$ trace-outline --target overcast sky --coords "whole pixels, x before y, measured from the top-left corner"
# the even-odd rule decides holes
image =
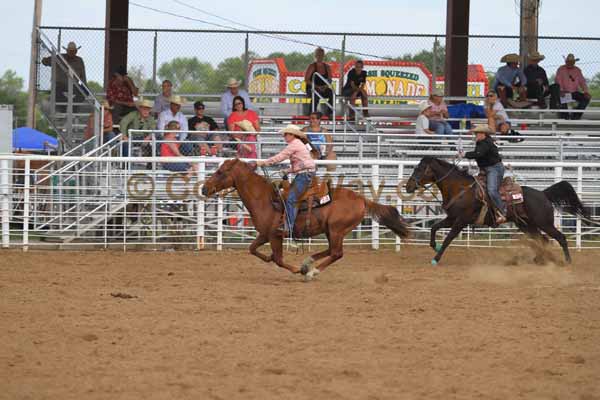
[[[312,0],[295,1],[285,0],[231,0],[216,2],[196,0],[179,0],[201,9],[257,28],[273,30],[297,30],[412,33],[445,33],[446,0],[371,0],[367,1],[349,0],[340,1]],[[2,32],[0,66],[0,73],[11,68],[25,78],[28,74],[32,17],[34,0],[11,1],[0,0],[0,12],[4,19],[0,27]],[[600,2],[593,0],[542,0],[539,35],[584,36],[600,37],[598,18],[600,14]],[[105,0],[43,0],[43,25],[103,27],[105,20]],[[474,34],[519,34],[519,27],[516,0],[471,0],[471,20],[470,31]],[[200,29],[213,27],[201,23],[161,14],[130,5],[130,27]],[[191,9],[173,0],[131,0],[140,4],[175,13],[227,25],[232,24]],[[582,55],[581,63],[600,63],[600,42],[593,44],[589,42]],[[546,43],[546,51],[556,51],[556,55],[568,53],[570,49],[548,49],[553,45]],[[472,43],[470,59],[477,54],[478,43]],[[371,44],[354,43],[367,52]],[[481,43],[482,48],[489,47],[491,42]],[[86,49],[82,47],[81,52],[84,57]],[[497,52],[505,51],[504,47]],[[573,12],[571,16],[564,15]]]

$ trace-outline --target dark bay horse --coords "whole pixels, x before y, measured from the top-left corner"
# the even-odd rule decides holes
[[[238,159],[232,159],[224,162],[218,169],[203,185],[202,192],[203,196],[209,196],[229,188],[235,188],[248,211],[258,234],[250,246],[250,253],[267,262],[274,261],[277,265],[294,273],[301,273],[310,279],[343,256],[343,243],[345,236],[353,230],[362,220],[366,213],[401,237],[408,237],[408,228],[395,207],[372,202],[348,189],[336,188],[332,194],[332,200],[329,204],[312,210],[310,215],[302,211],[298,213],[294,230],[295,236],[310,237],[325,233],[330,248],[307,257],[300,268],[284,262],[282,249],[283,235],[278,229],[281,222],[281,211],[276,210],[272,203],[278,199],[272,185],[267,179],[255,173],[250,165]],[[258,248],[267,242],[271,244],[272,254],[268,255],[259,252]],[[325,259],[315,268],[312,263],[323,258]]]
[[[475,178],[455,165],[433,157],[424,157],[416,167],[406,185],[407,192],[412,193],[419,187],[429,184],[435,184],[439,189],[443,198],[443,204],[447,217],[433,225],[431,229],[430,246],[437,252],[431,263],[436,265],[451,242],[463,229],[477,220],[483,205],[476,195]],[[561,181],[542,191],[522,185],[524,202],[515,206],[514,212],[509,212],[508,220],[516,224],[519,229],[534,239],[548,240],[541,232],[545,233],[556,240],[562,248],[566,260],[569,264],[571,260],[565,236],[554,225],[554,206],[568,213],[591,220],[590,216],[583,206],[572,186],[566,181]],[[436,232],[442,228],[451,228],[440,248],[436,244]],[[489,214],[485,221],[488,226],[493,226],[493,219]],[[540,260],[542,256],[537,248],[536,262]]]

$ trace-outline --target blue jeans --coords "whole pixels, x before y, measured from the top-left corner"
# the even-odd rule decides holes
[[[497,209],[503,213],[503,215],[506,215],[506,206],[501,197],[499,193],[499,189],[501,185],[504,175],[504,167],[501,161],[491,166],[485,168],[487,181],[487,190],[490,197],[494,203]]]
[[[453,131],[451,126],[447,121],[433,120],[429,120],[429,129],[436,132],[434,133],[437,135],[452,135]]]
[[[293,233],[294,225],[297,213],[297,209],[299,204],[297,204],[299,198],[309,187],[313,177],[314,173],[312,172],[303,172],[296,175],[291,185],[289,195],[286,201],[286,211],[288,227],[289,231]]]

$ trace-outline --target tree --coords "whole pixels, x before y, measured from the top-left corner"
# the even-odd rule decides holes
[[[87,87],[94,93],[102,93],[104,90],[103,85],[95,81],[88,81],[87,83]]]
[[[591,96],[596,99],[600,98],[600,72],[594,75],[590,80],[589,78],[589,88]]]
[[[207,93],[211,87],[211,83],[215,78],[215,71],[210,63],[201,62],[197,57],[192,58],[178,57],[169,62],[162,64],[158,71],[158,75],[161,80],[169,79],[173,84],[176,93]]]
[[[22,78],[18,76],[14,70],[7,70],[0,78],[0,104],[4,104],[13,105],[13,115],[15,127],[25,126],[27,121],[27,102],[28,94],[23,91],[24,82]],[[36,126],[38,130],[49,132],[49,128],[47,123],[42,117],[40,111],[36,108]],[[43,97],[40,93],[38,100],[41,104]]]
[[[433,73],[433,65],[434,55],[433,51],[427,50],[423,50],[415,54],[406,54],[400,57],[393,58],[393,60],[410,61],[417,62],[421,62],[425,65],[427,69]],[[436,57],[437,75],[440,76],[444,75],[445,59],[445,46],[438,46],[437,48]]]

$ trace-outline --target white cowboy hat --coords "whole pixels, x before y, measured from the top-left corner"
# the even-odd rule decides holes
[[[175,95],[173,95],[168,98],[169,103],[175,103],[173,104],[183,105],[185,101],[184,100],[181,96]]]
[[[520,58],[518,54],[514,53],[510,53],[503,56],[500,61],[502,62],[509,63],[518,63],[520,60]]]
[[[431,96],[442,97],[444,96],[444,92],[440,89],[434,89],[431,94],[433,95]]]
[[[153,108],[153,103],[149,100],[144,99],[140,99],[136,102],[136,106],[139,107]]]
[[[424,101],[419,104],[419,113],[421,113],[426,110],[432,106],[428,101]]]
[[[113,108],[107,100],[102,100],[101,102],[101,106],[105,109],[110,110],[114,109]]]
[[[290,134],[297,137],[298,138],[303,141],[307,141],[308,139],[306,135],[298,126],[293,124],[290,124],[280,131],[281,135]]]
[[[227,83],[226,87],[231,88],[238,87],[241,85],[241,81],[238,81],[238,80],[234,78],[230,78]]]
[[[243,121],[238,121],[234,123],[238,126],[239,126],[242,131],[251,132],[255,132],[256,130],[254,126],[250,121],[246,120],[241,120]]]
[[[472,131],[472,132],[477,133],[484,133],[488,135],[491,135],[495,133],[488,125],[477,125]]]
[[[545,56],[537,51],[533,51],[528,55],[528,59],[534,61],[540,61],[545,59]]]

